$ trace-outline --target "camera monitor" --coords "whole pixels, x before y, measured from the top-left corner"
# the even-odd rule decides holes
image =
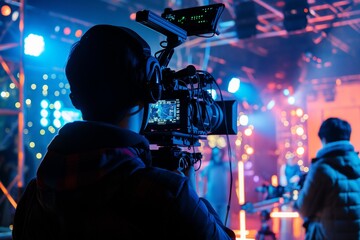
[[[183,29],[187,32],[187,36],[198,35],[210,33],[217,33],[216,26],[217,28],[217,23],[225,7],[225,4],[210,4],[212,5],[203,6],[188,8],[177,10],[173,10],[169,8],[165,9],[161,17]]]
[[[180,124],[180,99],[169,99],[167,100],[160,100],[153,104],[150,104],[148,124],[153,125],[176,125]]]

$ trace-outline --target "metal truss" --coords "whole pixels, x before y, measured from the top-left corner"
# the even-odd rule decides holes
[[[225,45],[233,45],[231,46],[241,45],[243,41],[250,41],[256,39],[263,39],[277,37],[285,37],[289,35],[302,34],[311,32],[320,33],[328,29],[349,26],[356,32],[360,32],[360,1],[343,0],[318,4],[314,3],[310,4],[308,19],[308,24],[305,29],[288,32],[285,30],[283,25],[284,15],[282,11],[262,0],[253,0],[263,12],[257,16],[259,22],[256,27],[258,32],[253,38],[247,39],[239,39],[234,29],[235,21],[231,20],[219,23],[219,31],[221,34],[208,39],[200,38],[193,39],[188,41],[180,47],[197,47],[201,48]],[[337,46],[342,45],[345,50],[348,47],[346,43],[337,38],[332,40]],[[232,4],[227,4],[227,10],[233,18],[235,18]]]
[[[19,97],[18,101],[20,104],[19,110],[5,109],[0,109],[0,115],[17,115],[18,121],[16,125],[15,125],[18,129],[18,137],[17,141],[18,147],[18,160],[17,173],[16,177],[12,180],[9,186],[4,186],[2,182],[0,176],[0,189],[4,194],[5,197],[15,209],[17,205],[16,201],[18,197],[11,196],[10,191],[16,184],[20,192],[24,187],[23,175],[24,167],[24,143],[23,139],[24,119],[24,83],[25,79],[23,61],[23,43],[24,21],[24,10],[25,0],[20,0],[17,4],[19,7],[19,42],[5,43],[0,43],[0,62],[1,66],[11,80],[19,90]],[[1,55],[1,51],[2,51],[16,47],[19,48],[19,74],[18,79],[14,76],[9,67],[7,63]],[[0,35],[1,41],[4,35],[9,28],[9,26],[14,23],[10,22]],[[4,199],[3,197],[0,201],[1,203]]]

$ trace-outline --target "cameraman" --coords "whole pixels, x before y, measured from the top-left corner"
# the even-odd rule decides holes
[[[80,110],[84,121],[80,121],[66,124],[48,146],[48,150],[37,172],[37,179],[29,184],[17,208],[14,221],[13,239],[47,239],[217,239],[235,239],[234,232],[224,226],[215,211],[206,200],[198,197],[194,188],[194,171],[192,166],[189,171],[192,175],[188,177],[183,173],[152,167],[148,141],[140,133],[145,126],[148,118],[147,110],[149,102],[155,102],[159,97],[160,89],[159,80],[161,71],[155,58],[151,56],[150,47],[138,34],[127,28],[108,25],[96,25],[89,29],[73,47],[66,66],[66,73],[71,89],[70,97],[74,106]]]
[[[327,239],[337,239],[356,240],[360,239],[360,160],[358,156],[358,152],[355,152],[354,147],[350,142],[351,127],[348,122],[338,118],[329,118],[321,124],[318,134],[323,146],[318,152],[305,179],[303,187],[300,191],[295,207],[299,209],[299,212],[304,219],[304,226],[306,229],[306,239],[314,239],[318,240]]]

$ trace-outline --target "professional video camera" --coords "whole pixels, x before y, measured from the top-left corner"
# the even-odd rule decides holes
[[[206,71],[198,70],[192,65],[178,71],[171,70],[168,65],[176,47],[185,42],[188,36],[209,37],[204,34],[219,34],[217,30],[217,23],[225,7],[223,3],[204,6],[175,10],[167,8],[160,16],[148,10],[136,12],[136,21],[166,36],[167,40],[159,44],[163,49],[154,55],[158,60],[161,67],[162,77],[161,83],[162,87],[161,100],[149,105],[149,121],[144,133],[151,143],[157,145],[158,149],[152,150],[153,164],[157,166],[172,170],[179,169],[185,169],[190,165],[194,164],[202,158],[201,153],[182,151],[180,147],[190,147],[199,146],[199,139],[206,139],[206,135],[215,134],[219,135],[236,134],[236,107],[235,100],[223,100],[221,94],[221,101],[212,100],[211,90],[220,89],[212,75]]]

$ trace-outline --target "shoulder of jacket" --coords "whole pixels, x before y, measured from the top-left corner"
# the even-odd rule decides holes
[[[147,168],[143,168],[136,171],[133,175],[137,184],[141,184],[144,188],[146,186],[147,189],[151,189],[159,191],[167,191],[171,192],[176,195],[181,191],[188,180],[188,178],[177,173],[164,169],[153,167],[149,167]]]

